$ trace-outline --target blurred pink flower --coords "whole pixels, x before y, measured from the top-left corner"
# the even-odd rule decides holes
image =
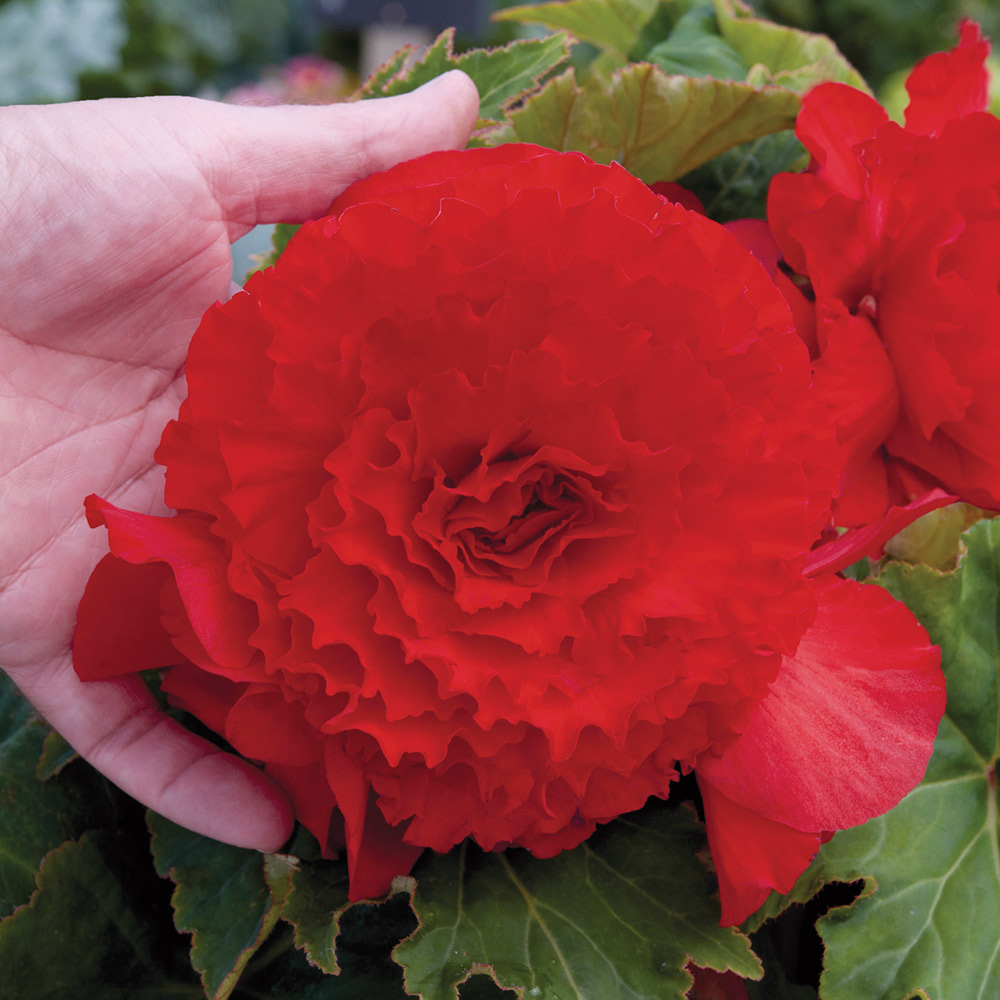
[[[233,90],[224,98],[228,103],[258,105],[297,104],[318,104],[333,103],[345,99],[353,85],[349,74],[342,66],[316,55],[304,54],[293,58],[282,66],[266,69],[260,81],[243,85]]]

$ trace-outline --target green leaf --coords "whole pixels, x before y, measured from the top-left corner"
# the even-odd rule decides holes
[[[945,1000],[1000,996],[998,929],[1000,925],[1000,831],[995,768],[1000,752],[1000,632],[1000,522],[987,519],[964,534],[967,551],[954,572],[943,572],[921,565],[889,564],[878,581],[910,606],[942,649],[949,701],[925,779],[896,808],[858,828],[840,832],[821,851],[790,896],[767,901],[771,914],[789,901],[807,899],[823,882],[864,880],[863,894],[852,906],[833,909],[816,924],[825,944],[825,968],[821,982],[823,1000],[895,1000],[916,995]]]
[[[249,960],[269,936],[279,918],[280,900],[276,902],[265,874],[265,856],[256,851],[234,847],[195,834],[150,811],[147,815],[147,823],[152,834],[152,850],[157,874],[176,883],[173,896],[174,922],[178,930],[192,933],[191,964],[201,977],[206,996],[212,1000],[223,1000],[230,995]]]
[[[389,902],[378,907],[355,906],[345,914],[345,934],[350,932],[348,914],[354,911],[378,910],[373,919],[359,915],[362,926],[357,955],[344,955],[344,972],[337,976],[327,974],[309,964],[301,951],[294,947],[292,928],[281,922],[265,945],[253,957],[232,996],[232,1000],[381,1000],[408,1000],[403,988],[402,971],[389,958],[390,948],[413,926],[412,912],[408,928],[399,933],[394,915],[384,913]],[[399,899],[399,907],[404,913],[409,911],[406,899]]]
[[[44,783],[35,776],[50,730],[35,714],[33,708],[4,674],[0,673],[0,918],[28,900],[35,888],[35,876],[44,855],[90,828],[110,823],[114,816],[113,794],[107,784],[87,765],[74,766],[67,775]]]
[[[341,979],[344,998],[351,997],[366,1000],[376,996],[380,1000],[408,996],[404,989],[404,972],[393,959],[394,948],[417,928],[417,921],[410,905],[411,900],[409,892],[398,892],[379,903],[358,903],[344,909],[339,915],[341,931],[337,944],[339,961],[342,968]]]
[[[645,27],[660,7],[660,0],[565,0],[567,1],[512,7],[494,13],[494,20],[539,24],[554,29],[566,29],[576,37],[614,55],[624,62]]]
[[[488,972],[498,985],[535,1000],[663,1000],[682,997],[692,983],[688,962],[757,979],[763,972],[745,937],[733,928],[719,928],[714,879],[695,856],[704,848],[703,831],[689,808],[657,802],[638,813],[603,827],[581,846],[543,861],[517,850],[488,854],[466,844],[446,855],[426,854],[417,865],[413,906],[421,926],[395,949],[394,957],[404,968],[407,989],[424,1000],[457,1000],[456,987],[475,973]]]
[[[919,562],[944,570],[953,570],[965,548],[963,533],[973,524],[990,514],[969,504],[958,502],[930,512],[917,519],[891,539],[885,546],[886,555],[907,562]]]
[[[495,15],[496,19],[542,24],[551,28],[562,28],[622,62],[652,61],[668,72],[745,80],[756,85],[771,84],[786,87],[800,93],[823,80],[837,80],[867,90],[867,84],[828,37],[787,27],[753,16],[752,10],[736,0],[711,0],[711,4],[682,0],[572,0],[510,8]]]
[[[275,226],[274,232],[272,235],[272,241],[274,252],[274,258],[277,259],[284,251],[292,238],[301,226],[296,224],[280,223]]]
[[[792,131],[784,131],[764,136],[726,151],[680,179],[681,184],[698,195],[710,217],[719,222],[748,218],[765,218],[767,195],[772,177],[779,172],[799,169],[808,165],[808,155]]]
[[[189,968],[173,968],[169,958],[175,939],[171,931],[166,950],[160,928],[152,918],[156,911],[145,891],[141,873],[128,869],[130,843],[123,843],[109,831],[92,831],[55,849],[45,858],[37,877],[37,889],[30,901],[0,923],[0,995],[6,1000],[174,1000],[204,996]]]
[[[494,126],[506,121],[508,107],[536,89],[543,78],[569,57],[570,39],[562,33],[545,38],[514,41],[505,46],[492,49],[473,49],[456,56],[453,50],[455,29],[448,29],[439,36],[420,60],[408,66],[408,62],[416,50],[413,46],[403,48],[373,73],[357,92],[360,98],[392,96],[409,92],[452,69],[461,69],[475,81],[480,97],[478,128]],[[255,271],[273,266],[299,227],[291,224],[277,224],[272,237],[273,250],[256,261]]]
[[[43,743],[43,750],[36,766],[36,777],[41,781],[46,781],[60,773],[69,764],[76,760],[79,756],[72,746],[60,734],[53,730],[47,734]]]
[[[43,856],[67,838],[68,833],[58,809],[59,795],[34,780],[34,769],[41,753],[47,729],[35,716],[30,704],[22,698],[6,675],[0,673],[0,916],[5,916],[29,898],[34,888],[34,877]]]
[[[570,39],[563,33],[536,39],[517,40],[495,49],[472,49],[455,56],[453,51],[454,29],[447,29],[433,43],[422,58],[407,70],[388,78],[381,77],[377,83],[367,83],[362,89],[363,96],[391,96],[409,92],[452,69],[460,69],[469,75],[476,84],[480,96],[479,127],[498,124],[506,120],[506,108],[537,88],[539,81],[569,58]]]
[[[346,864],[328,861],[297,863],[289,877],[290,889],[282,910],[282,918],[294,926],[295,946],[303,950],[309,963],[332,975],[340,972],[336,954],[336,942],[339,931],[338,911],[348,904],[348,876]]]
[[[634,64],[617,71],[609,79],[590,76],[579,86],[571,69],[552,80],[510,115],[511,127],[497,133],[496,140],[518,139],[562,150],[580,150],[601,163],[616,161],[648,183],[675,180],[730,148],[764,135],[793,127],[800,104],[799,96],[781,87],[758,88],[739,82],[671,76],[649,64]]]
[[[397,77],[405,76],[407,64],[412,61],[419,51],[419,45],[409,44],[401,47],[384,63],[375,69],[373,73],[366,79],[358,90],[356,96],[360,99],[382,96],[385,87],[389,86]]]
[[[710,76],[720,79],[742,80],[746,77],[749,67],[735,50],[720,36],[711,2],[698,4],[680,18],[667,38],[650,48],[645,58],[669,74],[679,74],[697,77]]]
[[[750,77],[755,83],[779,85],[801,93],[824,81],[840,81],[871,93],[863,78],[839,51],[833,41],[824,35],[799,30],[754,17],[750,9],[733,0],[713,0],[720,35],[747,66],[757,66],[759,71]]]

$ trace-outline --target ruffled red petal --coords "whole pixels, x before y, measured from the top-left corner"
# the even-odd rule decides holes
[[[806,95],[796,132],[813,154],[811,169],[801,175],[781,174],[772,179],[768,201],[768,222],[786,263],[806,281],[817,302],[817,339],[795,293],[790,294],[802,335],[814,357],[818,386],[830,404],[848,455],[837,524],[854,524],[880,514],[877,504],[906,502],[935,485],[981,507],[1000,508],[1000,443],[994,431],[1000,411],[995,385],[1000,359],[994,330],[1000,317],[996,255],[990,250],[998,237],[996,214],[1000,199],[1000,122],[985,113],[987,77],[983,64],[989,48],[975,24],[965,22],[958,47],[920,62],[907,81],[912,97],[904,129],[889,121],[872,98],[841,84],[823,84]],[[844,331],[851,333],[855,349],[835,358]],[[856,335],[867,322],[882,348],[871,337],[864,347]],[[881,392],[872,384],[895,382],[894,392]],[[832,309],[842,318],[831,325]],[[864,413],[866,400],[878,401]]]
[[[935,134],[941,131],[948,122],[974,112],[987,110],[988,101],[989,75],[984,63],[991,47],[981,36],[980,27],[969,19],[961,23],[959,45],[951,51],[932,54],[919,62],[906,80],[906,88],[910,96],[910,102],[905,113],[906,128],[919,133]]]

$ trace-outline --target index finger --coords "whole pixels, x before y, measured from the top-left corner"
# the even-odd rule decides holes
[[[292,811],[287,799],[275,783],[251,763],[222,750],[189,731],[161,711],[141,678],[133,675],[84,683],[77,677],[68,654],[42,670],[8,672],[38,710],[86,760],[119,787],[145,805],[187,829],[232,845],[274,852],[289,838],[292,827]]]

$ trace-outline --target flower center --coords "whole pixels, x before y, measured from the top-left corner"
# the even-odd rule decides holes
[[[622,502],[608,499],[607,470],[580,462],[580,469],[562,465],[567,453],[544,448],[533,454],[482,461],[457,483],[439,479],[412,523],[417,534],[432,546],[449,567],[454,599],[465,611],[523,605],[535,594],[564,594],[578,546],[632,531],[635,521]]]
[[[498,551],[507,553],[544,534],[553,521],[558,521],[561,516],[558,509],[547,504],[536,493],[522,512],[514,517],[504,528],[497,532],[475,527],[472,531],[475,546],[492,552]],[[532,517],[536,514],[546,513],[555,514],[555,518]]]
[[[567,475],[560,471],[544,468],[531,470],[518,481],[501,483],[487,496],[468,496],[460,498],[443,521],[444,534],[456,544],[458,556],[469,571],[481,576],[517,576],[528,570],[541,558],[547,566],[571,539],[570,526],[588,518],[590,505]]]

